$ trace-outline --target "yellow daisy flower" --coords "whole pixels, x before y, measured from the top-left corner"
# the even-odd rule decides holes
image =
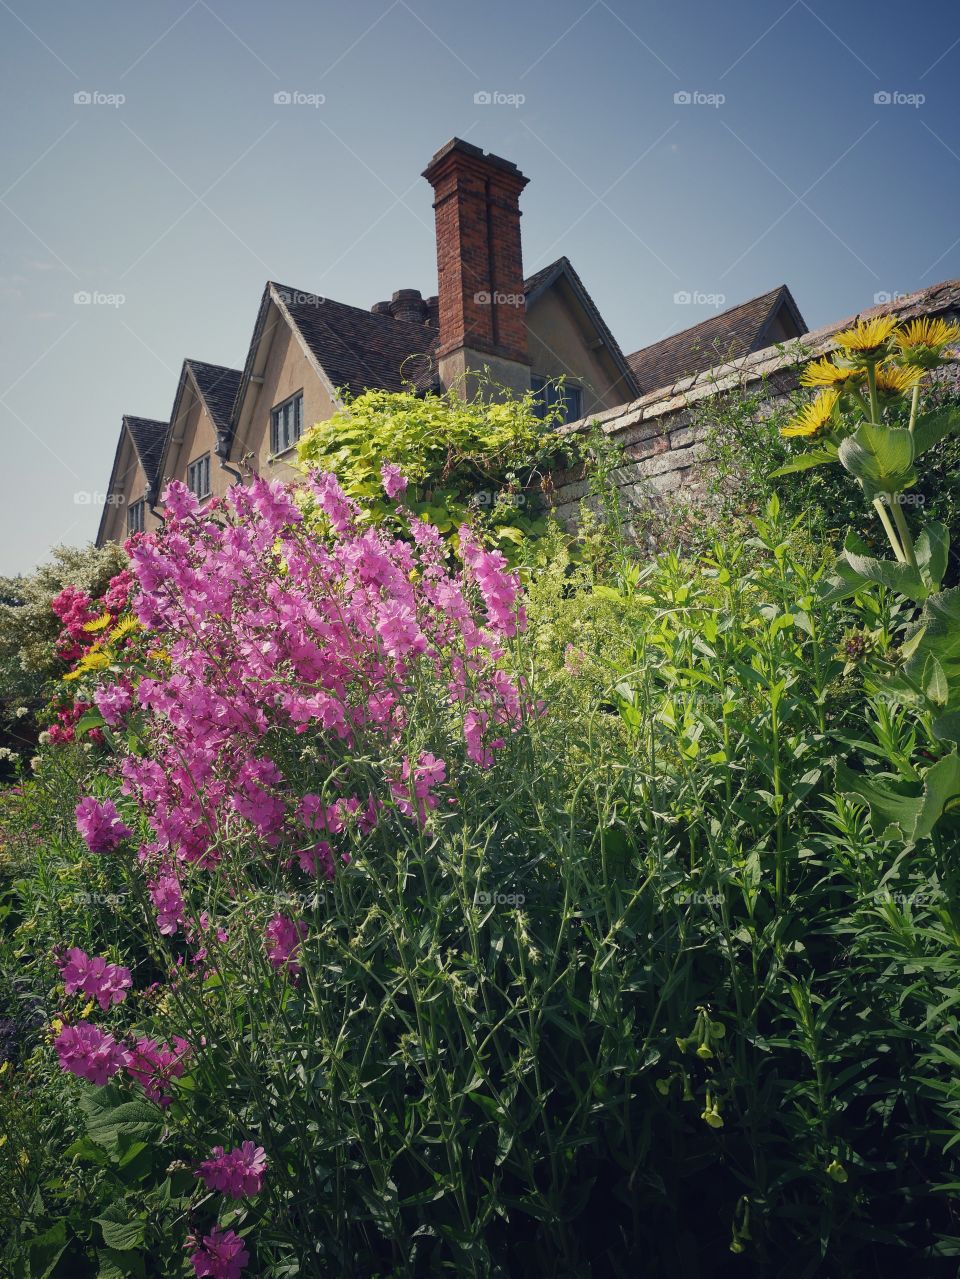
[[[920,383],[923,376],[923,370],[917,367],[890,365],[879,365],[876,369],[876,385],[879,392],[894,395],[902,395],[907,393]]]
[[[848,354],[863,357],[870,357],[879,353],[886,345],[897,328],[897,319],[888,315],[876,317],[866,321],[860,320],[852,327],[834,334],[834,340]]]
[[[829,421],[839,398],[839,392],[834,389],[827,389],[819,393],[814,400],[805,405],[789,423],[780,429],[780,433],[784,438],[810,436],[817,434]]]
[[[922,318],[909,321],[899,332],[896,344],[901,351],[919,347],[931,348],[939,353],[945,346],[960,341],[960,324],[939,319]]]
[[[116,627],[110,632],[109,639],[111,642],[115,642],[136,631],[142,629],[141,625],[136,618],[129,616],[120,621]]]
[[[862,371],[855,367],[840,367],[826,356],[807,365],[802,374],[800,380],[801,385],[809,387],[829,387],[852,378],[861,377]]]
[[[95,633],[104,630],[110,623],[112,614],[108,611],[102,614],[97,618],[90,621],[84,624],[82,629],[88,633]]]

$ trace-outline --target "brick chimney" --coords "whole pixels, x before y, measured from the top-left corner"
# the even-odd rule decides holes
[[[526,390],[530,383],[521,245],[519,197],[528,180],[514,164],[455,137],[434,155],[423,175],[434,188],[439,289],[439,340],[438,361],[441,384],[448,387],[468,371],[488,366],[494,378],[515,390]]]

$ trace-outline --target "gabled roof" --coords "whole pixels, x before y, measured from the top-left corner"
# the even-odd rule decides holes
[[[798,335],[807,332],[807,327],[787,286],[781,286],[632,353],[627,358],[643,394],[673,384],[731,360],[740,358],[769,344],[768,335],[780,311],[784,308]]]
[[[137,454],[145,473],[149,486],[153,486],[158,478],[160,463],[169,426],[167,422],[126,415],[122,420],[132,438]]]
[[[524,283],[526,305],[528,310],[539,296],[561,279],[565,281],[584,310],[609,353],[621,376],[625,400],[634,398],[641,393],[634,372],[613,335],[568,258],[564,256],[530,276]]]
[[[174,442],[174,427],[179,417],[184,396],[188,387],[192,388],[214,426],[218,436],[229,437],[232,407],[241,375],[240,371],[188,358],[183,361],[170,418],[170,424],[164,440],[163,449],[159,462],[154,490],[163,479],[171,447]]]
[[[165,442],[169,427],[166,422],[124,414],[107,491],[108,497],[112,497],[117,486],[120,457],[125,436],[129,435],[137,458],[144,471],[149,492],[156,484]],[[101,545],[107,516],[112,504],[106,502],[103,507],[96,537],[96,545]]]
[[[333,393],[343,387],[355,396],[370,388],[398,391],[413,384],[419,390],[437,385],[433,357],[438,341],[437,329],[428,323],[416,324],[341,303],[310,292],[268,281],[263,294],[244,369],[240,377],[231,413],[231,435],[237,430],[261,342],[266,335],[270,307],[274,305],[298,336],[316,370]]]
[[[229,432],[233,407],[242,374],[237,370],[188,358],[184,363],[192,374],[199,394],[217,430]]]

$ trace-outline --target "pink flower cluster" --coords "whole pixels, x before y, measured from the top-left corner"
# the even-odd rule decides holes
[[[202,1241],[193,1240],[194,1251],[190,1257],[197,1279],[239,1279],[250,1255],[243,1246],[242,1240],[231,1230],[224,1231],[215,1225],[208,1235],[203,1236]]]
[[[409,757],[403,760],[400,780],[391,782],[391,790],[398,808],[404,815],[413,818],[421,825],[425,823],[428,811],[435,809],[439,800],[433,792],[434,788],[443,784],[446,779],[446,766],[444,761],[435,757],[432,753],[426,752],[420,755],[416,764],[412,766]]]
[[[133,707],[133,692],[131,684],[126,679],[113,684],[102,685],[96,688],[93,695],[95,703],[109,728],[119,728]]]
[[[217,1191],[234,1198],[256,1195],[260,1192],[267,1167],[267,1160],[263,1147],[255,1146],[252,1141],[245,1141],[240,1145],[227,1153],[222,1146],[214,1147],[210,1158],[201,1163],[195,1175],[203,1180],[208,1189]]]
[[[128,1072],[143,1088],[148,1097],[163,1108],[172,1102],[170,1086],[172,1079],[183,1077],[190,1050],[185,1039],[174,1037],[172,1049],[148,1037],[139,1037],[128,1055],[129,1059],[125,1064]]]
[[[61,973],[67,994],[85,993],[90,999],[96,999],[102,1009],[107,1010],[112,1004],[122,1002],[132,984],[130,971],[124,967],[112,964],[100,957],[89,957],[82,949],[74,947],[68,950],[61,964]]]
[[[397,464],[387,462],[383,464],[380,471],[384,491],[387,497],[392,500],[403,493],[408,488],[408,481]]]
[[[501,668],[502,643],[523,625],[518,582],[498,553],[482,550],[466,528],[460,532],[467,568],[461,573],[447,564],[445,545],[436,529],[411,517],[408,541],[366,525],[331,474],[315,474],[307,481],[311,496],[330,528],[325,536],[306,526],[289,488],[260,480],[233,488],[216,510],[202,509],[183,485],[171,484],[164,497],[168,518],[163,534],[140,540],[130,549],[137,586],[132,605],[142,624],[154,632],[170,660],[158,674],[141,678],[135,695],[150,724],[150,751],[121,761],[124,790],[138,801],[154,833],[141,852],[161,930],[172,935],[184,921],[185,872],[214,866],[225,843],[241,839],[309,872],[332,876],[354,833],[369,833],[390,810],[423,824],[436,807],[448,764],[430,752],[382,772],[379,791],[355,793],[344,767],[358,752],[402,759],[412,691],[424,678],[434,680],[463,725],[463,750],[474,764],[487,768],[521,718],[521,693]],[[270,747],[279,734],[311,735],[333,790],[321,812],[308,812]],[[277,966],[292,972],[293,935],[283,931],[270,940]],[[403,476],[387,466],[383,478],[393,496],[402,491]],[[303,825],[323,836],[303,848]]]
[[[92,853],[104,853],[113,851],[123,840],[132,837],[132,832],[122,821],[115,805],[112,800],[99,801],[93,797],[86,797],[79,802],[75,810],[77,830]]]
[[[82,1022],[75,1025],[67,1025],[61,1030],[54,1043],[62,1068],[97,1085],[103,1085],[131,1061],[130,1053],[115,1040],[113,1036],[86,1022]]]
[[[147,1037],[141,1037],[130,1050],[91,1023],[81,1022],[63,1028],[53,1042],[62,1068],[97,1085],[102,1085],[123,1069],[142,1086],[147,1096],[163,1108],[172,1102],[170,1081],[183,1075],[190,1050],[186,1040],[175,1038],[173,1050]]]
[[[265,929],[267,957],[272,967],[279,969],[285,967],[290,976],[297,977],[301,971],[301,966],[294,958],[307,931],[304,921],[295,921],[277,913],[270,920]]]

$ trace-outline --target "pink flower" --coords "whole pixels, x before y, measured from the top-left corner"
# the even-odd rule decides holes
[[[260,1192],[267,1165],[266,1155],[262,1147],[257,1146],[251,1141],[246,1141],[226,1154],[222,1146],[214,1146],[211,1158],[201,1163],[195,1175],[203,1180],[208,1189],[223,1193],[233,1198],[239,1198],[254,1195]]]
[[[190,1259],[193,1265],[197,1279],[239,1279],[245,1266],[249,1260],[249,1254],[243,1246],[242,1240],[231,1230],[223,1231],[218,1226],[214,1226],[208,1235],[204,1236],[198,1249],[192,1253]]]
[[[61,972],[67,994],[74,994],[81,991],[91,998],[95,998],[105,1012],[111,1004],[122,1002],[132,984],[130,971],[124,967],[112,964],[99,957],[90,958],[80,948],[70,948],[61,966]]]
[[[106,1034],[90,1023],[65,1026],[55,1040],[55,1046],[62,1068],[97,1085],[103,1085],[130,1061],[130,1053],[116,1042],[110,1034]]]
[[[124,839],[131,837],[133,832],[123,823],[114,803],[110,800],[101,802],[92,797],[86,797],[77,804],[75,811],[77,829],[92,853],[112,852]]]
[[[301,966],[293,958],[307,932],[306,924],[302,921],[295,921],[277,913],[267,924],[265,932],[267,943],[267,957],[273,968],[278,969],[285,966],[291,976],[297,976],[301,970]]]
[[[408,817],[415,817],[421,825],[426,821],[427,811],[437,808],[438,799],[432,792],[433,788],[442,784],[446,779],[446,766],[444,761],[429,753],[421,753],[417,763],[412,769],[409,757],[404,758],[400,781],[391,781],[391,791],[401,812]]]
[[[164,935],[172,935],[176,933],[180,924],[184,921],[184,905],[179,883],[176,877],[168,872],[164,872],[148,884],[148,890],[153,904],[157,912],[157,922],[160,933]]]
[[[93,692],[94,700],[109,728],[118,728],[132,708],[132,692],[130,686],[124,683],[100,686]]]
[[[397,464],[387,462],[382,465],[380,473],[384,490],[388,498],[392,500],[406,490],[408,486],[408,481]]]
[[[172,1079],[182,1077],[190,1051],[188,1042],[180,1037],[174,1037],[172,1050],[165,1045],[146,1037],[139,1037],[128,1056],[129,1060],[125,1063],[128,1074],[140,1083],[148,1097],[162,1107],[168,1106],[172,1100],[170,1085]]]

